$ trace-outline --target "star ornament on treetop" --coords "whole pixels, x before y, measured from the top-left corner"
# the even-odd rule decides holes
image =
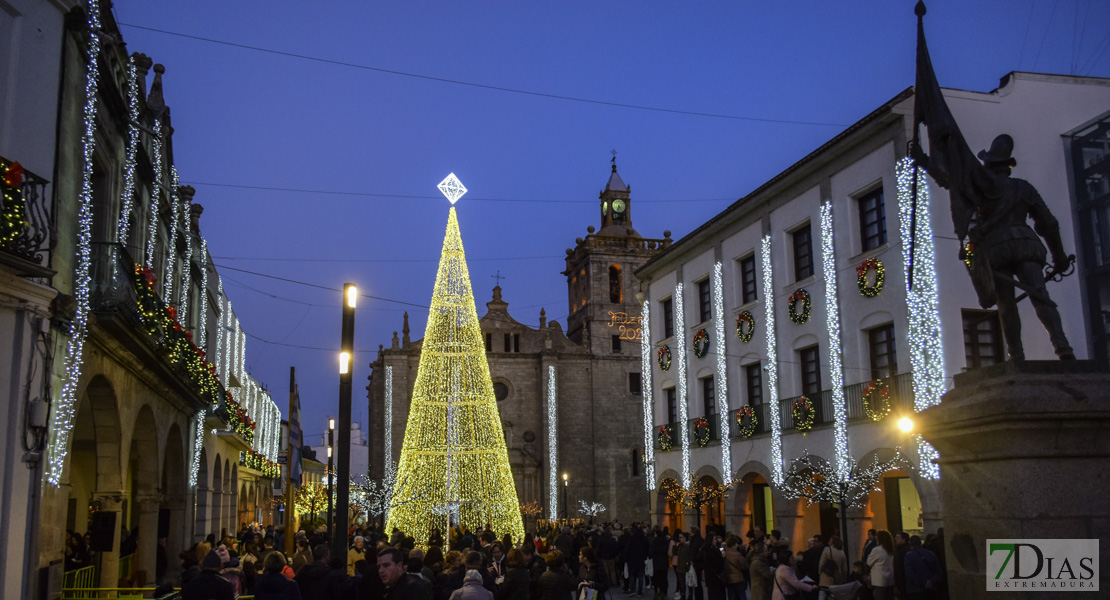
[[[452,205],[465,194],[467,190],[452,172],[442,181],[438,184],[438,188],[451,203]]]

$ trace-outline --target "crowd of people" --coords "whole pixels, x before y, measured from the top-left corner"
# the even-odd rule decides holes
[[[238,535],[212,536],[180,555],[182,572],[178,582],[161,581],[165,589],[180,584],[183,600],[231,599],[250,593],[259,600],[277,599],[470,600],[615,600],[614,594],[641,597],[651,591],[654,600],[834,600],[861,599],[946,600],[942,531],[925,537],[871,530],[858,560],[850,560],[840,536],[816,535],[805,541],[806,549],[797,553],[777,529],[764,533],[758,526],[742,537],[713,528],[703,537],[698,528],[671,532],[668,527],[614,523],[545,526],[521,541],[486,530],[454,529],[447,535],[433,530],[423,544],[396,529],[388,535],[372,527],[351,529],[347,547],[333,553],[325,529],[295,533],[294,552],[286,557],[281,530],[244,527]],[[82,538],[73,534],[66,559],[76,565],[89,558],[81,552]]]

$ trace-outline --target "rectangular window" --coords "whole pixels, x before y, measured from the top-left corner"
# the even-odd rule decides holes
[[[858,203],[862,250],[867,251],[881,246],[887,242],[883,189],[881,187],[859,198]]]
[[[664,338],[669,338],[674,336],[674,324],[673,301],[670,297],[662,301],[663,324],[664,332]]]
[[[966,363],[967,368],[976,368],[999,363],[1005,361],[1000,322],[996,311],[971,310],[965,309],[962,313]]]
[[[888,324],[868,330],[869,347],[871,371],[871,379],[875,380],[888,378],[897,374],[896,346],[894,338],[893,324]]]
[[[513,344],[514,352],[520,353],[520,334],[513,334]]]
[[[754,254],[740,261],[742,288],[742,302],[746,304],[757,300],[756,268]]]
[[[699,310],[700,318],[700,322],[705,322],[710,320],[712,316],[710,285],[710,280],[706,279],[698,283]]]
[[[761,363],[756,363],[745,366],[747,394],[748,405],[753,406],[757,406],[762,404],[762,370]]]
[[[665,392],[667,407],[668,423],[674,423],[678,421],[678,410],[676,392],[675,388],[666,388]]]
[[[629,393],[638,396],[642,395],[642,382],[641,373],[638,372],[628,373],[629,389]]]
[[[795,277],[795,281],[800,281],[814,275],[813,267],[811,233],[810,226],[807,222],[805,226],[793,232],[794,265]]]
[[[639,476],[640,474],[641,462],[642,460],[640,456],[641,452],[639,448],[634,448],[631,452],[631,476]]]
[[[807,396],[812,402],[817,403],[819,399],[817,396],[821,390],[820,370],[819,359],[818,346],[813,346],[799,350],[799,357],[801,366],[802,382],[802,394]]]
[[[701,380],[702,384],[703,405],[704,411],[703,415],[708,418],[716,414],[716,401],[714,387],[714,381],[713,377],[708,377]]]
[[[504,333],[504,352],[511,352],[511,335],[508,333]]]
[[[611,352],[615,354],[616,353],[620,353],[622,348],[620,335],[611,335]]]
[[[485,336],[485,352],[492,352],[492,334],[488,332]]]

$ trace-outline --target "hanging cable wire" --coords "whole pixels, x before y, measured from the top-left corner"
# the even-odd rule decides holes
[[[648,111],[712,118],[756,122],[814,126],[844,127],[848,124],[837,123],[764,118],[721,114],[629,104],[512,88],[478,83],[407,72],[312,56],[199,36],[134,24],[118,23],[120,27],[125,27],[248,50],[357,69],[438,82],[503,92],[568,101]]]

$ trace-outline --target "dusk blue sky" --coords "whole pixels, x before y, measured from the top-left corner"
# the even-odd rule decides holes
[[[165,96],[172,114],[174,160],[182,180],[198,189],[194,200],[206,208],[200,223],[235,309],[249,335],[246,363],[286,414],[289,367],[297,367],[307,441],[315,444],[337,405],[341,294],[235,271],[231,267],[332,288],[354,281],[363,293],[419,306],[362,298],[356,316],[355,419],[366,425],[365,379],[379,343],[388,346],[407,309],[414,339],[422,338],[449,206],[434,186],[453,171],[470,192],[456,205],[480,316],[499,272],[512,317],[535,328],[542,306],[550,319],[566,324],[565,250],[599,221],[597,195],[607,180],[612,148],[623,180],[630,185],[633,226],[647,238],[679,238],[914,83],[915,1],[781,2],[566,1],[554,2],[246,2],[119,0],[114,9],[129,50],[143,52],[165,67]],[[1110,3],[1098,0],[932,0],[925,23],[933,61],[941,86],[988,92],[1011,70],[1110,77]],[[426,79],[437,78],[595,101],[715,115],[701,116],[544,97]],[[331,61],[320,62],[132,27],[138,26]],[[419,78],[357,67],[406,72]]]

